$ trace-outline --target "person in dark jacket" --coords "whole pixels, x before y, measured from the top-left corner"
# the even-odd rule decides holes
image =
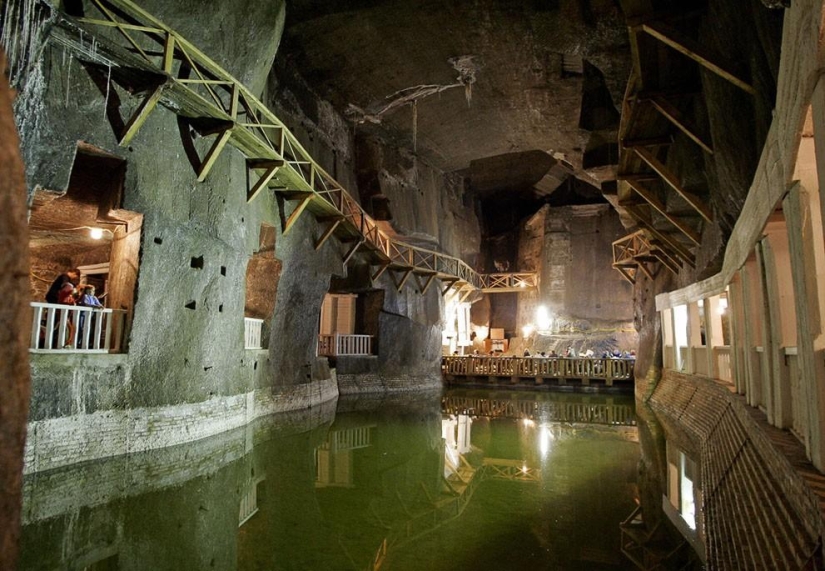
[[[79,283],[80,271],[76,267],[56,277],[46,294],[45,298],[47,303],[51,303],[55,304],[59,303],[59,294],[64,284],[69,283],[75,284]]]

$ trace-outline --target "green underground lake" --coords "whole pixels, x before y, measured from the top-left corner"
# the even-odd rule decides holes
[[[478,390],[464,390],[397,396],[344,398],[308,410],[272,416],[240,429],[190,444],[27,475],[24,484],[24,510],[20,569],[123,570],[412,570],[515,569],[605,570],[637,568],[620,552],[620,524],[637,508],[640,447],[633,399],[631,395]]]

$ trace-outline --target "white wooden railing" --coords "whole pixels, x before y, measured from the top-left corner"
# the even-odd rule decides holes
[[[320,334],[318,342],[318,354],[322,356],[357,356],[372,355],[372,340],[373,336],[369,335],[345,334],[336,333],[328,335]]]
[[[262,327],[264,320],[260,319],[245,317],[244,320],[244,337],[245,349],[258,349],[262,348]]]
[[[807,412],[806,401],[801,380],[801,373],[799,369],[798,351],[797,347],[785,347],[784,350],[786,366],[788,367],[788,373],[791,390],[791,404],[792,430],[804,444],[806,440]]]
[[[707,351],[707,346],[699,346],[697,347],[691,347],[692,355],[693,373],[707,377],[713,376],[708,370]]]
[[[713,348],[713,356],[715,367],[715,371],[718,379],[729,382],[733,381],[731,366],[731,355],[730,346],[717,346]]]
[[[125,310],[106,309],[35,302],[31,302],[32,312],[32,329],[30,343],[30,352],[47,352],[116,353],[121,351],[126,313]]]

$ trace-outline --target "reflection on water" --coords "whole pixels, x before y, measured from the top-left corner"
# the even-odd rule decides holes
[[[22,569],[158,570],[163,569],[318,570],[521,569],[634,569],[621,553],[619,523],[635,508],[639,446],[632,397],[458,390],[447,393],[339,402],[338,411],[314,412],[311,418],[279,416],[243,430],[189,446],[111,460],[33,476],[27,479]]]

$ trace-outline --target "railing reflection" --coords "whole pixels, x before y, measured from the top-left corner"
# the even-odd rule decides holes
[[[635,412],[631,404],[572,402],[539,402],[532,400],[510,400],[467,397],[447,396],[442,399],[442,412],[446,414],[456,414],[461,411],[471,415],[495,418],[526,419],[543,422],[571,422],[593,424],[625,426],[636,426]]]

